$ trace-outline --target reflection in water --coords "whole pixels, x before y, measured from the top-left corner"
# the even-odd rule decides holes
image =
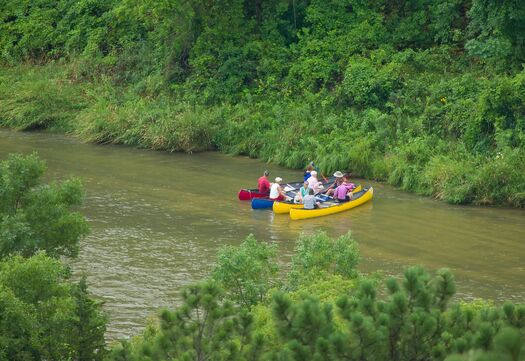
[[[103,299],[110,316],[108,338],[127,337],[138,333],[145,323],[145,318],[159,307],[176,304],[181,287],[204,277],[212,266],[219,246],[238,243],[251,232],[259,239],[277,243],[281,262],[287,262],[292,254],[295,240],[300,233],[311,233],[321,229],[336,237],[350,231],[359,243],[363,259],[360,269],[365,273],[381,269],[387,274],[399,273],[405,265],[419,264],[431,269],[450,267],[457,276],[459,296],[466,299],[478,297],[525,302],[525,273],[524,212],[520,210],[453,206],[397,191],[383,184],[374,184],[374,200],[350,211],[312,220],[292,221],[285,215],[275,215],[269,210],[252,211],[249,202],[239,202],[235,196],[240,186],[254,186],[263,169],[270,167],[271,177],[280,176],[287,182],[302,178],[300,172],[269,165],[243,157],[231,157],[217,153],[187,155],[140,150],[123,147],[85,145],[65,136],[0,131],[0,157],[4,158],[7,153],[36,151],[49,164],[48,178],[62,178],[72,175],[82,177],[88,196],[82,210],[89,220],[93,232],[82,242],[80,257],[71,263],[75,273],[86,272],[92,293]]]

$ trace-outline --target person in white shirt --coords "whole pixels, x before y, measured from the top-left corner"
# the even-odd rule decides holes
[[[307,180],[309,189],[310,188],[313,189],[315,195],[316,194],[322,189],[322,184],[317,178],[317,173],[314,169],[314,171],[311,171],[310,176]]]
[[[282,182],[282,178],[278,177],[275,178],[275,183],[272,183],[271,187],[270,188],[270,193],[269,197],[271,201],[272,200],[281,201],[286,199],[286,196],[280,184]]]

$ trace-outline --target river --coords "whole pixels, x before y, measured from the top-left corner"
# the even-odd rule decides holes
[[[451,205],[399,191],[389,186],[362,180],[364,184],[373,184],[375,193],[373,201],[353,210],[328,217],[292,222],[287,215],[275,215],[269,210],[252,210],[249,203],[238,201],[237,192],[241,186],[253,186],[264,169],[269,168],[272,177],[279,176],[287,182],[302,178],[302,173],[244,157],[234,157],[215,152],[192,154],[166,153],[120,146],[84,144],[68,136],[42,133],[22,133],[0,130],[0,159],[13,152],[24,153],[36,151],[48,164],[47,179],[63,179],[71,175],[81,177],[86,190],[86,200],[81,210],[88,219],[93,232],[81,242],[79,258],[70,262],[75,274],[86,273],[92,293],[104,301],[110,320],[107,336],[110,340],[136,335],[159,307],[176,305],[181,287],[205,277],[213,265],[217,251],[222,245],[237,245],[251,232],[259,239],[278,244],[280,263],[286,265],[293,251],[295,240],[301,232],[311,233],[322,229],[334,237],[351,231],[360,246],[362,257],[361,272],[382,271],[386,274],[398,274],[408,265],[421,265],[430,270],[446,267],[452,269],[457,279],[458,297],[464,299],[487,298],[496,301],[525,302],[525,214],[524,210]]]

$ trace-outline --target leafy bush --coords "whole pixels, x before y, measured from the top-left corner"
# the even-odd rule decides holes
[[[264,301],[267,296],[269,290],[277,285],[275,279],[277,275],[278,269],[276,262],[276,247],[258,241],[250,234],[239,247],[230,246],[221,248],[217,257],[217,264],[212,273],[212,277],[220,287],[229,292],[230,299],[237,304],[243,307],[249,307]]]
[[[0,357],[9,360],[71,359],[82,360],[102,360],[105,354],[105,344],[104,337],[106,318],[102,313],[100,303],[88,297],[85,279],[81,280],[78,284],[71,284],[69,271],[58,260],[50,258],[43,253],[39,253],[27,259],[18,256],[3,260],[0,264],[0,322]]]
[[[81,184],[78,179],[71,179],[58,183],[44,184],[41,179],[45,170],[45,164],[35,155],[11,155],[0,164],[0,259],[12,254],[20,254],[24,256],[30,256],[43,249],[49,255],[54,257],[65,256],[75,257],[78,253],[78,240],[90,231],[86,220],[80,213],[72,211],[72,207],[79,205],[82,201],[83,193]]]
[[[289,276],[289,287],[293,289],[297,288],[300,284],[307,284],[313,280],[321,278],[325,275],[339,275],[345,278],[355,278],[357,275],[356,267],[359,262],[360,257],[356,242],[351,237],[350,233],[335,239],[330,238],[326,233],[320,232],[311,236],[301,235],[297,241],[294,257],[292,259],[292,267]]]

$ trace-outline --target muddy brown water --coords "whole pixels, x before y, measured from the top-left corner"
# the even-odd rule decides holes
[[[93,232],[82,241],[79,258],[71,262],[75,274],[86,273],[92,293],[103,300],[110,319],[107,337],[111,340],[136,335],[159,307],[176,305],[181,287],[207,276],[220,246],[239,244],[246,235],[253,233],[257,238],[278,244],[280,259],[285,266],[293,252],[295,240],[301,232],[312,233],[321,228],[334,237],[351,231],[360,246],[362,257],[360,271],[367,272],[381,270],[387,274],[398,274],[408,265],[421,265],[430,270],[446,267],[453,270],[457,280],[458,297],[464,299],[487,298],[499,302],[507,300],[519,303],[525,302],[525,211],[517,209],[489,208],[451,205],[399,191],[389,186],[361,180],[364,184],[373,184],[375,192],[373,201],[355,209],[332,216],[302,221],[291,221],[287,215],[275,215],[269,210],[252,210],[249,203],[238,201],[236,193],[241,186],[254,186],[259,175],[267,167],[274,176],[281,176],[286,182],[301,179],[302,173],[243,157],[234,157],[214,152],[195,154],[174,154],[116,146],[101,146],[84,144],[68,136],[40,133],[22,133],[0,130],[0,158],[4,160],[9,152],[27,153],[35,151],[48,163],[47,177],[63,179],[71,175],[81,177],[86,190],[86,199],[81,211],[87,216]]]

